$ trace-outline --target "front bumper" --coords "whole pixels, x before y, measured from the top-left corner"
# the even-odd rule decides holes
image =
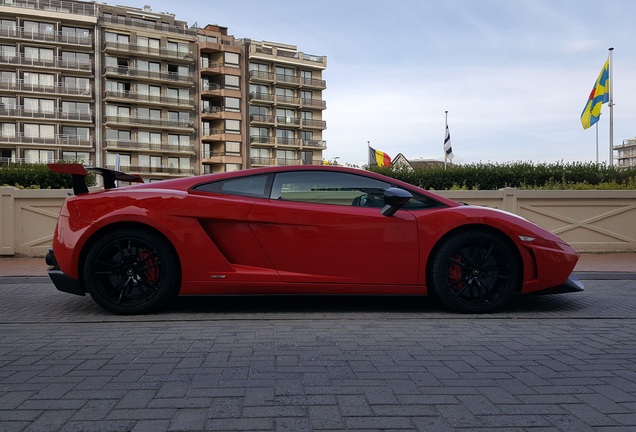
[[[63,292],[84,296],[86,294],[79,280],[71,278],[65,274],[59,267],[53,249],[50,249],[45,258],[46,265],[50,266],[48,270],[48,274],[57,289]]]
[[[539,295],[558,294],[584,291],[584,286],[577,276],[572,273],[568,278],[563,284],[552,287],[531,293],[531,295]]]

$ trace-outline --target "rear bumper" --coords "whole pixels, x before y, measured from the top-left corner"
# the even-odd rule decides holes
[[[531,295],[537,295],[558,294],[584,291],[584,286],[577,276],[571,274],[568,278],[563,284],[552,287],[547,288],[542,290],[531,293]]]
[[[48,270],[48,274],[55,286],[60,291],[83,296],[86,294],[79,280],[71,278],[65,274],[59,267],[53,249],[49,249],[45,259],[47,265],[50,266]]]

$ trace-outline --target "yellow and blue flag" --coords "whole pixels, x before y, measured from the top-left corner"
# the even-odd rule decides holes
[[[586,129],[590,127],[598,121],[600,117],[602,104],[609,102],[610,83],[609,74],[609,57],[603,67],[588,98],[587,102],[581,116],[581,123],[584,129]]]

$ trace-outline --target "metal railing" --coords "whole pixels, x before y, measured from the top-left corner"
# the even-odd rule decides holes
[[[164,143],[166,142],[154,143],[143,142],[128,140],[124,140],[106,139],[106,149],[113,149],[136,150],[147,150],[168,152],[177,153],[182,153],[195,154],[195,147],[190,144],[185,145]]]
[[[21,106],[8,107],[2,106],[0,109],[0,117],[25,118],[40,119],[59,120],[92,121],[93,116],[91,112],[77,111],[66,112],[59,108],[51,109],[53,110],[39,109],[32,109]]]
[[[105,66],[105,73],[115,74],[117,75],[135,77],[139,77],[155,79],[181,83],[194,84],[194,77],[191,75],[182,75],[171,72],[161,72],[151,71],[124,66]]]
[[[64,44],[84,46],[88,47],[92,46],[93,37],[89,34],[80,34],[58,31],[50,31],[37,29],[27,30],[21,27],[7,26],[0,26],[0,38],[20,39],[21,40],[43,42],[49,42],[59,44]]]
[[[195,124],[190,120],[175,120],[159,118],[127,116],[106,115],[105,119],[106,123],[115,123],[129,125],[158,126],[162,127],[183,128],[193,129]]]
[[[26,82],[22,79],[16,80],[0,80],[0,90],[4,90],[20,92],[43,93],[48,93],[62,95],[92,96],[92,86],[83,86],[67,85],[63,83],[53,83],[49,85],[45,84],[34,83]]]
[[[176,59],[191,60],[194,54],[190,51],[183,51],[170,49],[166,46],[157,48],[141,45],[129,43],[123,43],[112,41],[106,41],[104,44],[104,50],[113,50],[141,54],[146,54],[158,57],[164,57]]]
[[[28,145],[52,145],[66,147],[93,147],[93,137],[86,137],[64,134],[57,134],[51,137],[40,137],[26,136],[21,132],[13,135],[6,136],[4,135],[0,135],[0,143],[6,143]]]
[[[86,2],[74,2],[55,0],[0,0],[0,6],[8,6],[28,9],[43,10],[49,11],[70,13],[76,15],[95,16],[97,15],[98,4]]]
[[[0,64],[5,64],[42,67],[70,70],[85,71],[92,71],[92,62],[89,60],[70,59],[56,56],[49,58],[39,58],[27,56],[23,53],[12,53],[4,51],[0,51]]]
[[[184,25],[173,25],[160,22],[152,23],[154,22],[142,21],[123,17],[101,14],[100,13],[99,18],[100,21],[128,26],[158,30],[164,32],[175,33],[194,36],[196,35],[196,29],[190,28],[184,23]]]
[[[195,170],[191,167],[158,166],[125,165],[120,165],[119,170],[125,172],[133,173],[150,174],[158,174],[181,175],[193,175]],[[115,165],[106,165],[105,167],[108,169],[115,169]]]
[[[124,91],[117,91],[109,90],[105,92],[106,98],[112,98],[127,99],[131,100],[175,105],[182,106],[192,106],[193,103],[191,99],[172,97],[164,95],[154,95],[143,93]]]

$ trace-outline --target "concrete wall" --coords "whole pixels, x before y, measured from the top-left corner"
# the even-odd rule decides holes
[[[551,231],[568,242],[580,252],[613,252],[636,251],[636,191],[526,191],[507,188],[495,191],[440,191],[439,194],[458,201],[510,211],[526,218]],[[62,203],[70,191],[64,190],[22,190],[11,187],[1,187],[0,192],[0,256],[44,256],[50,247],[57,217]]]

